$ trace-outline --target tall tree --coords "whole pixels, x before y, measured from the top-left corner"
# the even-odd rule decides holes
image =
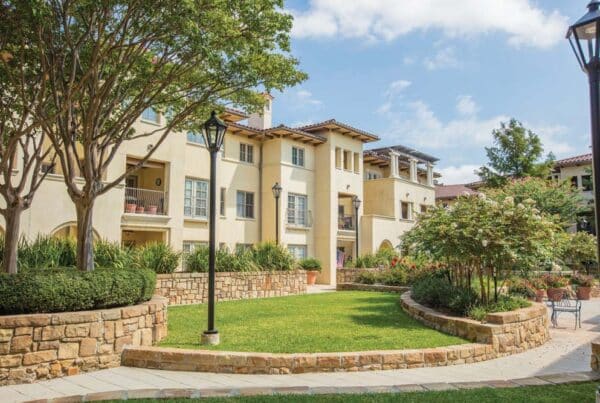
[[[554,161],[554,156],[550,153],[542,162],[543,148],[539,135],[524,127],[518,120],[512,119],[508,123],[502,122],[500,129],[496,129],[492,132],[494,147],[485,147],[489,163],[481,168],[477,173],[488,187],[498,187],[506,184],[509,179],[516,179],[528,177],[538,177],[543,178],[547,177]]]
[[[42,113],[43,129],[56,149],[68,192],[76,207],[78,269],[93,270],[92,221],[94,205],[98,198],[122,182],[126,176],[141,167],[173,132],[184,130],[198,130],[211,109],[229,103],[256,111],[264,102],[258,91],[281,90],[305,80],[306,75],[297,69],[298,61],[290,55],[289,33],[292,26],[292,16],[283,12],[283,0],[43,0],[39,7],[45,17],[41,26],[40,46],[43,66],[48,70],[55,120]],[[126,141],[152,136],[154,147],[136,165],[105,181],[107,169],[119,149]],[[133,130],[133,124],[147,107],[162,112],[166,118],[165,126],[142,132]],[[79,176],[83,179],[82,185],[74,179]]]
[[[45,108],[47,104],[47,76],[41,67],[35,44],[37,33],[32,27],[37,16],[36,11],[28,2],[16,6],[10,2],[3,1],[0,5],[0,195],[1,204],[0,213],[5,221],[4,246],[2,260],[3,271],[13,274],[17,272],[17,248],[19,239],[21,215],[30,205],[47,172],[41,172],[42,163],[53,163],[53,149],[40,129],[40,123],[35,119],[36,112]]]

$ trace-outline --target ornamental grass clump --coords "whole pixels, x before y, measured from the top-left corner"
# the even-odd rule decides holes
[[[150,269],[159,274],[174,272],[179,264],[181,254],[173,250],[173,248],[164,243],[151,243],[138,248],[135,253],[135,267],[142,269]]]
[[[263,243],[252,248],[240,249],[233,253],[226,249],[221,249],[216,251],[216,255],[215,268],[217,272],[245,272],[268,271],[286,271],[293,270],[296,266],[295,260],[288,250],[273,243]],[[185,270],[191,272],[208,272],[209,250],[205,245],[197,248],[192,252],[184,257],[184,262]]]
[[[285,248],[272,242],[266,242],[255,245],[252,250],[255,264],[262,270],[267,271],[289,271],[294,269],[295,265],[295,260],[292,254]]]
[[[321,272],[322,270],[322,266],[321,262],[317,259],[313,258],[303,258],[305,259],[301,259],[298,263],[298,267],[303,270],[308,271],[314,271]]]

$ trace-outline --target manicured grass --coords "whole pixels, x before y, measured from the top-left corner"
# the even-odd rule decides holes
[[[216,304],[216,323],[221,335],[221,345],[210,348],[221,350],[284,353],[309,352],[335,352],[404,349],[436,347],[468,343],[463,339],[445,334],[426,327],[408,316],[401,308],[398,294],[363,292],[338,292],[321,294],[224,302]],[[166,347],[173,347],[197,349],[206,347],[199,344],[200,334],[206,327],[207,305],[191,305],[168,308],[168,336],[160,345]]]
[[[584,383],[565,385],[515,388],[511,389],[481,389],[439,392],[426,392],[391,394],[350,395],[291,395],[201,399],[135,400],[139,403],[179,402],[184,403],[199,402],[206,403],[234,403],[238,402],[249,403],[313,403],[317,402],[338,403],[385,403],[389,402],[400,403],[416,402],[439,403],[504,403],[508,402],[517,403],[523,402],[532,403],[563,403],[567,402],[588,403],[595,402],[595,395],[596,383]]]

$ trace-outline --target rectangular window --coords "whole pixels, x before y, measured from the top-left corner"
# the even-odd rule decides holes
[[[360,157],[359,153],[354,153],[354,172],[358,174],[360,173]]]
[[[193,252],[197,249],[203,247],[208,247],[208,242],[198,241],[184,241],[182,251],[184,255],[189,254]]]
[[[343,162],[344,170],[351,170],[352,156],[351,158],[352,154],[350,151],[345,150],[343,153],[344,154],[344,158]]]
[[[240,143],[240,158],[239,156],[240,161],[249,163],[253,163],[253,146],[248,144],[242,143]]]
[[[402,201],[401,204],[401,219],[406,220],[411,220],[412,218],[412,203]]]
[[[296,147],[292,147],[292,164],[296,166],[304,167],[305,165],[305,150],[301,148]]]
[[[221,189],[220,187],[220,215],[224,217],[226,214],[226,188],[222,187]]]
[[[288,201],[287,220],[288,224],[300,226],[308,226],[307,213],[307,196],[292,194],[288,194]]]
[[[428,206],[426,205],[422,205],[424,204],[420,205],[420,212],[422,213],[426,213],[428,209]]]
[[[146,108],[143,112],[141,118],[144,121],[156,124],[160,124],[160,118],[158,113],[152,108]]]
[[[208,218],[208,181],[186,178],[185,182],[184,197],[184,216],[196,218]]]
[[[237,207],[237,217],[242,218],[254,218],[254,193],[250,192],[242,191],[237,191],[237,197],[236,201]]]
[[[307,257],[307,246],[305,245],[288,245],[288,249],[291,254],[295,257],[295,259],[299,260],[303,259]]]
[[[336,148],[335,151],[335,162],[337,170],[342,168],[342,152],[340,148]]]
[[[582,175],[581,178],[581,184],[584,191],[589,191],[593,190],[593,186],[592,177],[591,175]]]
[[[191,131],[187,133],[187,142],[196,144],[205,145],[205,139],[203,135]]]
[[[571,182],[571,186],[575,188],[578,188],[578,178],[577,176],[573,176],[570,178]]]

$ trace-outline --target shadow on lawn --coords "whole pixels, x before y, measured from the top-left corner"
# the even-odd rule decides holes
[[[424,326],[407,315],[402,309],[398,298],[375,297],[373,298],[362,298],[357,301],[368,303],[368,304],[353,307],[353,310],[361,313],[349,316],[352,321],[359,325],[383,328],[415,330],[425,328]]]

